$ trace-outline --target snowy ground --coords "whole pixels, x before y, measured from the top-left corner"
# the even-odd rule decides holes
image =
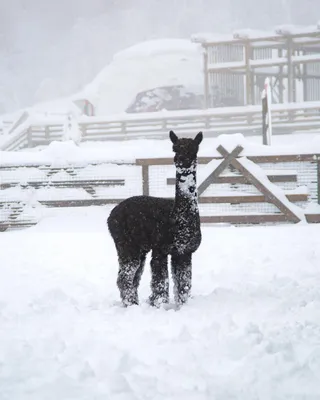
[[[117,264],[116,254],[105,224],[110,208],[92,208],[73,211],[65,210],[44,220],[37,226],[29,229],[1,234],[0,271],[0,400],[7,400],[101,400],[216,400],[251,400],[320,399],[320,226],[300,225],[290,226],[238,228],[226,227],[203,227],[203,242],[194,259],[193,298],[188,305],[177,311],[173,307],[168,310],[150,308],[145,302],[149,292],[150,275],[147,268],[141,286],[141,305],[125,309],[119,306],[116,284]]]

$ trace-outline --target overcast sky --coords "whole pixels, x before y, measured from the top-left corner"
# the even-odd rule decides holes
[[[98,72],[110,61],[114,53],[128,46],[143,40],[162,37],[188,37],[195,32],[229,32],[238,28],[255,28],[264,29],[280,24],[315,24],[320,17],[319,0],[140,0],[0,0],[0,114],[32,104],[43,96],[40,89],[44,82],[51,82],[51,91],[48,96],[64,96],[77,91],[93,79]]]

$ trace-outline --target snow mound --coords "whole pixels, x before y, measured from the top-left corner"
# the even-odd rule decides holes
[[[96,115],[101,115],[123,113],[139,93],[146,90],[164,86],[177,85],[183,85],[189,88],[198,87],[202,87],[202,64],[201,49],[198,45],[187,40],[179,39],[166,39],[150,41],[133,46],[115,55],[112,62],[101,71],[93,82],[85,87],[82,95],[94,104]]]

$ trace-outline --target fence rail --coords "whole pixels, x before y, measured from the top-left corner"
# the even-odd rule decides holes
[[[123,117],[82,117],[78,120],[78,124],[82,141],[104,141],[120,139],[141,138],[157,138],[166,136],[169,129],[173,129],[178,133],[188,135],[200,130],[205,131],[208,136],[217,136],[223,133],[242,133],[246,135],[262,135],[262,114],[260,106],[219,108],[204,110],[196,110],[140,114],[136,115],[127,115]],[[308,103],[274,104],[272,108],[273,134],[282,134],[297,131],[320,131],[320,102],[310,102]],[[65,121],[46,123],[44,119],[41,124],[30,124],[12,135],[8,141],[3,144],[1,149],[12,151],[42,145],[46,145],[55,140],[63,140],[65,127]]]

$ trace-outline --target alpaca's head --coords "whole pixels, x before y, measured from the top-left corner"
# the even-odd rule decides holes
[[[176,134],[171,130],[169,134],[171,140],[173,144],[173,150],[175,154],[174,158],[174,162],[176,167],[185,168],[189,168],[195,163],[197,159],[197,155],[199,148],[199,146],[203,138],[202,132],[199,132],[194,139],[187,138],[183,138],[179,139]]]

